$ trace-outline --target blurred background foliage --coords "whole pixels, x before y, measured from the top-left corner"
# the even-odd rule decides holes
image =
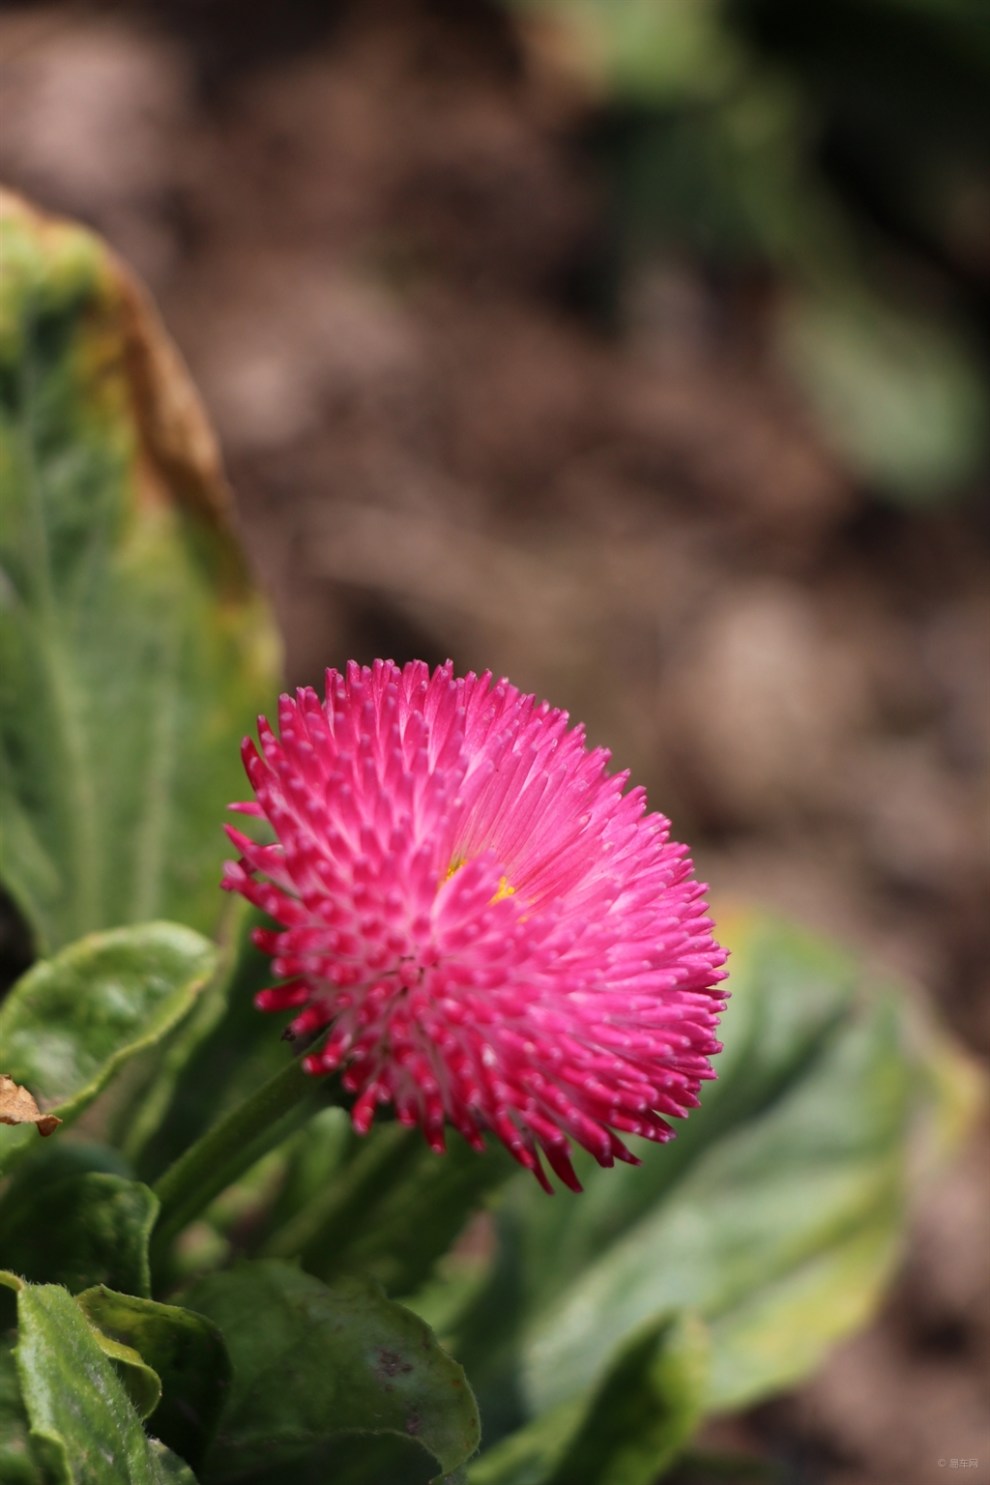
[[[576,78],[601,101],[592,131],[616,206],[612,306],[620,310],[629,265],[661,252],[686,255],[735,293],[772,296],[769,331],[827,435],[862,477],[895,499],[922,501],[956,496],[985,464],[988,448],[987,356],[990,345],[990,25],[980,4],[914,0],[841,0],[831,5],[798,5],[775,0],[513,0],[548,65]]]

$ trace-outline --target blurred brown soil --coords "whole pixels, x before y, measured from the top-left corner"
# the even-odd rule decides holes
[[[774,286],[719,283],[675,257],[627,271],[613,327],[604,329],[591,292],[615,258],[606,186],[581,144],[590,106],[547,75],[494,8],[404,0],[333,6],[254,6],[157,2],[144,7],[28,6],[0,16],[4,121],[0,173],[47,208],[91,221],[147,280],[213,412],[239,501],[245,540],[285,625],[290,680],[318,683],[325,665],[386,653],[496,670],[581,716],[694,844],[717,901],[740,896],[776,905],[861,946],[872,960],[928,988],[960,1039],[984,1060],[989,1055],[987,802],[990,719],[990,542],[977,500],[915,513],[873,499],[830,452],[768,349]],[[989,1170],[978,1148],[922,1202],[904,1271],[876,1326],[844,1347],[805,1391],[731,1427],[731,1438],[791,1462],[794,1479],[864,1485],[943,1479],[938,1459],[980,1458],[967,1479],[990,1478],[990,1434],[978,1380],[990,1361]]]

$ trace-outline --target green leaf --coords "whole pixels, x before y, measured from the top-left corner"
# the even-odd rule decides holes
[[[5,1071],[31,1091],[41,1107],[68,1123],[88,1105],[121,1064],[159,1039],[188,1013],[216,963],[214,947],[194,931],[172,924],[156,923],[91,935],[31,969],[14,987],[0,1007],[0,1045]],[[38,1139],[32,1128],[0,1126],[0,1169],[13,1151]]]
[[[80,1295],[78,1302],[89,1320],[104,1335],[136,1351],[161,1380],[161,1400],[148,1425],[155,1434],[194,1466],[198,1465],[212,1437],[230,1384],[231,1368],[223,1338],[217,1326],[203,1316],[174,1305],[159,1303],[97,1286]]]
[[[72,1140],[49,1139],[42,1144],[35,1142],[36,1152],[29,1163],[21,1165],[4,1186],[3,1204],[15,1207],[30,1200],[42,1187],[61,1180],[93,1173],[103,1173],[131,1179],[133,1175],[130,1165],[120,1153],[105,1143],[81,1139],[74,1136]]]
[[[31,1457],[28,1430],[28,1421],[21,1396],[14,1355],[12,1340],[0,1339],[0,1480],[5,1485],[42,1485],[41,1478]]]
[[[565,1294],[541,1316],[524,1342],[524,1372],[534,1408],[550,1406],[595,1375],[596,1354],[621,1340],[642,1316],[677,1301],[699,1308],[713,1323],[713,1406],[733,1407],[800,1377],[832,1341],[863,1319],[895,1257],[903,1210],[903,1139],[910,1072],[898,1058],[895,1020],[883,1006],[863,1024],[827,1043],[813,1072],[775,1112],[748,1130],[724,1138],[682,1182],[668,1203],[662,1202],[584,1271],[580,1288]],[[850,1266],[846,1249],[854,1237],[857,1261]],[[665,1255],[662,1266],[649,1261],[657,1252]]]
[[[157,1405],[162,1391],[160,1379],[152,1368],[146,1364],[138,1352],[120,1341],[93,1328],[92,1335],[100,1349],[113,1365],[131,1401],[140,1417],[146,1417]],[[13,1298],[14,1304],[10,1319],[12,1325],[17,1322],[17,1297],[31,1287],[24,1278],[7,1270],[0,1270],[0,1299]],[[8,1390],[10,1409],[17,1423],[16,1410],[19,1405],[23,1424],[24,1439],[28,1438],[28,1421],[20,1401],[20,1389],[15,1369],[13,1375],[12,1391]],[[4,1416],[3,1402],[0,1398],[0,1422]],[[0,1375],[0,1394],[4,1388],[4,1378]],[[0,1350],[0,1371],[2,1371],[3,1357]],[[10,1364],[14,1368],[14,1357],[11,1351]],[[0,1481],[6,1482],[6,1476],[0,1473]],[[6,1435],[0,1431],[0,1442]]]
[[[33,1193],[27,1181],[19,1182],[17,1193],[0,1208],[0,1263],[31,1281],[63,1284],[73,1293],[100,1283],[146,1295],[150,1290],[148,1245],[159,1204],[148,1186],[111,1174],[92,1172],[46,1183]]]
[[[206,1485],[218,1485],[260,1472],[299,1469],[322,1449],[333,1457],[333,1440],[352,1433],[391,1434],[414,1440],[435,1457],[445,1474],[457,1470],[477,1449],[480,1422],[463,1370],[442,1350],[426,1325],[409,1311],[385,1298],[375,1284],[349,1276],[327,1286],[284,1263],[252,1263],[202,1280],[183,1299],[189,1307],[209,1316],[223,1331],[233,1364],[233,1384],[217,1437],[201,1474]]]
[[[92,233],[43,216],[7,195],[0,204],[4,275],[0,306],[0,804],[8,833],[2,864],[6,885],[46,954],[92,930],[162,916],[211,932],[222,908],[216,884],[224,851],[220,822],[226,804],[243,792],[237,745],[275,686],[277,645],[266,609],[252,587],[231,528],[229,497],[210,430],[187,375],[143,293]]]
[[[187,1463],[163,1444],[160,1440],[151,1439],[150,1443],[152,1455],[158,1468],[160,1485],[198,1485],[195,1475]]]
[[[501,1212],[499,1263],[451,1325],[452,1342],[479,1393],[489,1438],[596,1386],[610,1357],[647,1318],[687,1305],[711,1327],[714,1359],[707,1406],[724,1409],[750,1402],[805,1377],[832,1344],[863,1321],[875,1305],[899,1251],[908,1178],[916,1152],[938,1118],[945,1084],[944,1043],[921,1026],[909,993],[880,993],[867,985],[857,960],[788,925],[757,917],[722,928],[733,949],[732,997],[723,1022],[719,1077],[671,1147],[643,1150],[641,1168],[606,1171],[584,1162],[585,1194],[550,1202],[514,1183]],[[965,1065],[953,1054],[957,1080],[965,1082]]]
[[[161,1485],[182,1478],[168,1469],[149,1439],[120,1379],[75,1300],[62,1287],[24,1284],[18,1290],[19,1336],[16,1349],[17,1367],[29,1425],[32,1453],[47,1478],[63,1485]]]
[[[539,1203],[526,1201],[527,1184],[519,1182],[514,1189],[525,1202],[527,1241],[525,1273],[534,1298],[546,1304],[623,1232],[676,1191],[678,1179],[695,1168],[710,1148],[773,1112],[804,1079],[828,1042],[850,1022],[859,973],[855,960],[832,943],[780,921],[750,918],[737,924],[723,915],[719,923],[732,949],[730,989],[733,993],[720,1030],[724,1046],[716,1061],[717,1078],[702,1089],[702,1106],[677,1128],[676,1140],[661,1149],[637,1143],[638,1167],[621,1165],[604,1172],[590,1159],[582,1160],[583,1193],[575,1199],[560,1192],[561,1201]]]
[[[162,1396],[161,1380],[155,1371],[134,1348],[106,1335],[94,1326],[93,1335],[103,1354],[110,1360],[129,1398],[139,1417],[144,1421],[157,1408]]]
[[[827,290],[793,295],[786,305],[780,331],[783,353],[831,442],[861,476],[908,503],[925,504],[966,486],[980,471],[989,448],[990,405],[977,349],[969,344],[965,331],[946,317],[925,316],[915,306],[899,304],[854,283],[839,282]]]
[[[596,0],[511,0],[514,8],[534,13],[552,39],[556,27],[561,37],[553,56],[557,66],[566,69],[598,95],[603,87],[626,103],[653,104],[696,103],[712,100],[739,73],[742,61],[738,44],[725,24],[720,7],[707,0],[612,0],[608,5]]]
[[[615,1355],[606,1374],[590,1395],[564,1403],[546,1413],[483,1456],[470,1472],[470,1485],[571,1485],[580,1479],[582,1485],[653,1485],[693,1434],[701,1418],[706,1392],[708,1345],[703,1327],[691,1316],[664,1318],[631,1337]]]

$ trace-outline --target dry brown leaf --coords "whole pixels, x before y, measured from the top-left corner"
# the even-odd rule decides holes
[[[0,1073],[0,1123],[11,1125],[34,1123],[43,1138],[53,1134],[62,1121],[54,1115],[42,1113],[30,1092],[7,1075]]]

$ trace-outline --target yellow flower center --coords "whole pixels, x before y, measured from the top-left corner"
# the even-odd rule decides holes
[[[504,874],[500,879],[498,888],[491,900],[492,904],[515,894],[515,889]],[[444,876],[444,882],[449,881],[466,862],[466,858],[456,858],[451,863]]]

